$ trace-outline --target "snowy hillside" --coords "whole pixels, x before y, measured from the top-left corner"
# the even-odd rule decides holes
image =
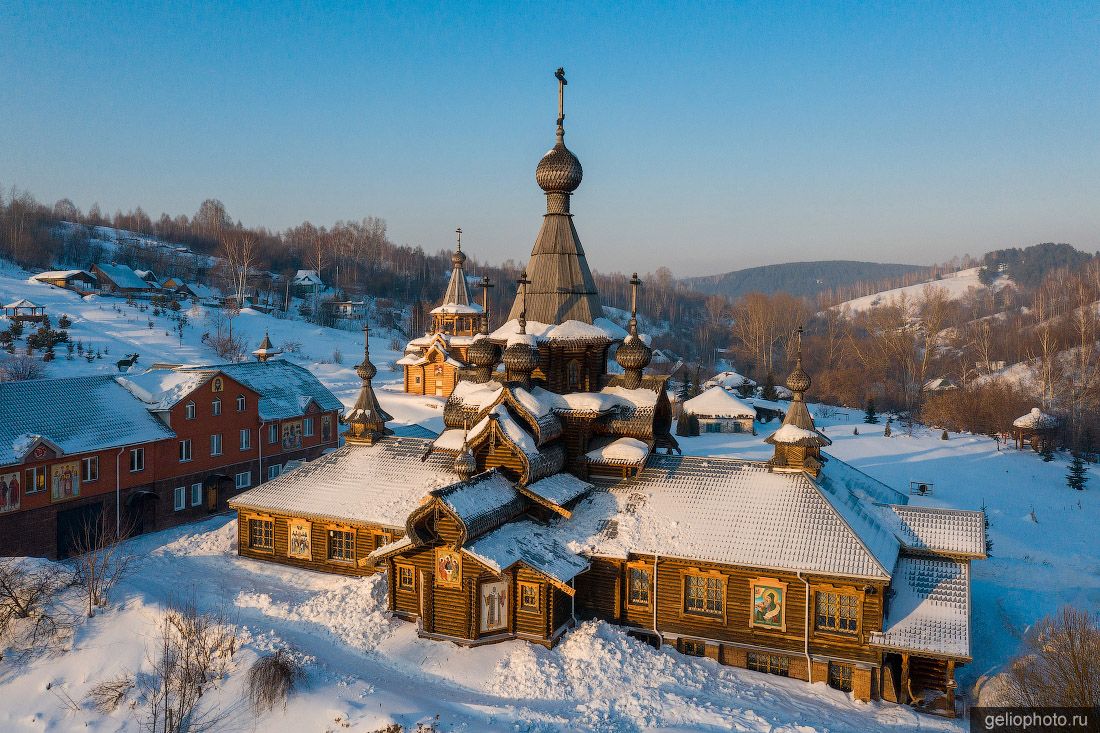
[[[964,296],[972,289],[986,289],[978,278],[979,268],[975,267],[948,274],[939,279],[884,291],[847,301],[834,307],[840,309],[847,309],[854,313],[862,312],[878,305],[884,305],[903,296],[912,302],[920,299],[926,286],[930,285],[944,289],[952,299],[958,299]],[[1008,282],[1007,278],[1002,278],[993,285],[998,289],[1005,286]]]

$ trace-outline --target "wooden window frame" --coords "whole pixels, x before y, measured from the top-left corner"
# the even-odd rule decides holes
[[[728,575],[716,570],[704,570],[697,568],[688,568],[681,571],[681,596],[680,613],[681,617],[721,620],[724,625],[727,617],[728,601]],[[687,593],[689,577],[702,578],[707,581],[712,580],[717,580],[721,590],[721,598],[722,608],[719,613],[689,609],[687,601],[688,597]]]
[[[351,526],[330,524],[325,526],[325,554],[326,562],[344,566],[350,565],[355,566],[357,551],[357,530]],[[336,532],[346,533],[351,535],[350,547],[351,555],[351,559],[337,558],[332,557],[332,538],[331,533]]]
[[[863,630],[863,620],[865,593],[860,589],[853,586],[842,586],[830,584],[812,584],[810,590],[813,600],[811,610],[813,621],[811,625],[813,634],[846,639],[861,639]],[[851,596],[856,598],[856,628],[852,631],[836,628],[818,627],[818,593],[831,593],[840,596]],[[839,598],[838,600],[838,623],[839,621]]]
[[[748,620],[750,629],[754,631],[763,632],[786,633],[787,617],[788,583],[772,577],[751,578],[748,582]],[[782,588],[782,623],[779,627],[755,623],[753,615],[755,604],[755,587],[758,585],[776,586]]]
[[[311,417],[302,417],[302,437],[314,437],[313,418]]]
[[[274,554],[275,536],[275,518],[268,515],[248,515],[247,534],[247,546],[250,551],[267,554]],[[270,547],[257,545],[253,544],[253,522],[258,522],[262,524],[269,524],[271,529],[271,543]],[[266,533],[261,526],[261,530],[266,540]]]
[[[828,686],[839,691],[851,693],[854,689],[854,666],[846,663],[830,661],[828,664],[827,681]]]
[[[517,610],[525,613],[542,615],[542,584],[537,582],[517,581]],[[524,590],[535,592],[535,603],[533,608],[524,604]]]
[[[682,637],[679,640],[679,652],[687,656],[698,657],[702,658],[706,657],[706,642],[698,639]]]
[[[651,608],[653,595],[653,564],[641,561],[627,562],[626,585],[626,602],[628,606],[641,609],[647,609]],[[644,572],[648,580],[647,585],[646,598],[645,602],[635,601],[633,597],[633,588],[631,574],[636,571]]]
[[[746,655],[746,669],[760,673],[783,677],[790,677],[790,656],[770,652],[748,651]]]
[[[395,563],[395,572],[396,576],[395,583],[397,590],[403,591],[416,592],[416,569],[414,565],[405,563]],[[409,578],[409,583],[405,585],[403,573],[407,571]]]

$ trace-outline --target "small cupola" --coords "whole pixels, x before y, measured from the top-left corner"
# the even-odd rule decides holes
[[[354,369],[363,382],[355,403],[344,419],[349,428],[345,438],[347,442],[371,445],[381,437],[391,433],[385,423],[393,418],[382,409],[373,390],[371,381],[378,371],[370,360],[369,353],[369,327],[364,325],[364,358]]]
[[[804,395],[813,382],[802,366],[801,342],[803,330],[800,326],[797,333],[796,365],[785,382],[793,397],[780,428],[764,440],[775,448],[770,464],[776,470],[803,471],[816,477],[822,465],[821,448],[831,444],[831,440],[817,430],[812,417],[805,402]]]
[[[618,349],[615,356],[616,361],[624,370],[624,377],[623,384],[628,389],[636,389],[641,386],[643,371],[650,363],[652,356],[652,351],[644,342],[638,334],[637,309],[637,292],[641,282],[635,271],[630,282],[632,290],[631,297],[631,316],[628,326],[628,335]]]
[[[509,337],[502,359],[507,373],[507,381],[518,383],[525,387],[530,387],[531,375],[539,365],[539,355],[537,345],[534,337],[526,333],[526,286],[529,282],[525,271],[517,281],[521,303],[521,309],[518,321],[519,332]]]

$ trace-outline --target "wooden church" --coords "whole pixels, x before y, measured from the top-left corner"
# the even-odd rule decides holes
[[[679,455],[664,378],[645,374],[652,352],[637,330],[635,275],[632,317],[625,331],[606,319],[570,211],[570,197],[582,182],[581,164],[564,144],[563,73],[559,70],[558,140],[538,164],[535,179],[546,195],[547,211],[507,322],[490,334],[483,316],[469,340],[444,410],[445,431],[434,440],[394,437],[372,389],[373,365],[364,353],[360,397],[345,419],[349,427],[345,446],[235,498],[240,555],[344,574],[388,573],[389,610],[416,626],[420,636],[469,646],[521,639],[551,647],[580,619],[604,619],[658,645],[756,671],[830,685],[864,699],[887,699],[953,715],[956,666],[970,662],[970,561],[986,556],[982,513],[910,506],[907,497],[826,453],[830,440],[817,429],[803,397],[812,383],[799,358],[786,384],[794,396],[781,427],[766,439],[775,449],[769,461]],[[611,349],[622,374],[607,373]],[[455,272],[466,282],[456,253]]]

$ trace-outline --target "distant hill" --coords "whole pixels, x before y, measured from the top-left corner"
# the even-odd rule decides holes
[[[798,262],[761,266],[714,275],[686,278],[681,281],[691,288],[700,292],[735,298],[754,291],[766,293],[785,292],[802,297],[814,297],[823,292],[842,290],[857,284],[884,281],[930,271],[929,268],[914,265],[838,260],[826,261]]]

